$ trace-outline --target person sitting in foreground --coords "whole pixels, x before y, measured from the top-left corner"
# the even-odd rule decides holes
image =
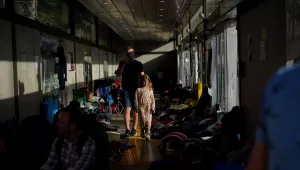
[[[61,110],[58,115],[58,120],[57,124],[58,132],[59,136],[53,141],[52,149],[46,162],[41,168],[41,170],[88,170],[92,168],[95,162],[96,156],[96,148],[95,141],[90,137],[86,137],[82,131],[80,126],[81,114],[78,110],[68,107]]]
[[[80,103],[76,100],[72,100],[67,107],[70,107],[74,109],[79,109],[80,107]]]
[[[67,107],[73,109],[79,109],[80,107],[80,103],[76,100],[72,100]],[[53,123],[55,126],[58,121],[58,116],[61,111],[62,110],[59,110],[54,114]]]

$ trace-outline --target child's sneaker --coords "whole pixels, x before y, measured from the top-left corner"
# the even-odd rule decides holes
[[[150,141],[151,139],[150,135],[146,135],[145,138],[146,141]]]
[[[136,129],[132,129],[130,135],[130,136],[134,136],[133,137],[137,135],[137,133]]]
[[[131,133],[130,130],[127,129],[124,135],[125,138],[129,137]]]

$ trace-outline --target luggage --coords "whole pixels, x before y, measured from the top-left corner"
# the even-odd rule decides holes
[[[121,140],[120,136],[121,136],[120,132],[114,131],[107,131],[108,137],[108,141],[110,142],[114,141],[115,142],[119,142]]]

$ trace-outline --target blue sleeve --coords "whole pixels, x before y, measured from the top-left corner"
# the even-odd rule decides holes
[[[256,133],[256,141],[260,143],[267,144],[268,144],[268,143],[265,132],[259,127],[258,126]]]
[[[270,97],[268,91],[269,88],[271,83],[268,83],[267,87],[266,87],[264,92],[263,95],[260,109],[259,113],[260,113],[259,121],[256,132],[256,141],[260,143],[267,144],[268,144],[267,135],[268,137],[267,130],[267,125],[266,127],[267,122],[267,118],[265,113],[266,109],[266,105],[267,101],[266,100]]]

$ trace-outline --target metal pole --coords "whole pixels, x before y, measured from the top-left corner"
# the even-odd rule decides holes
[[[202,53],[203,57],[202,58],[202,67],[203,65],[202,69],[203,85],[207,84],[206,68],[205,57],[206,59],[205,53],[206,55],[206,32],[205,34],[206,26],[206,0],[203,0],[203,38]]]
[[[193,62],[192,58],[193,60],[192,53],[192,40],[191,25],[191,18],[190,7],[188,11],[189,17],[189,46],[190,56],[189,54],[190,73],[189,78],[190,76],[189,81],[190,81],[189,83],[192,87],[193,85],[193,83],[191,84],[192,83],[190,82],[194,82],[190,80],[193,78]]]

